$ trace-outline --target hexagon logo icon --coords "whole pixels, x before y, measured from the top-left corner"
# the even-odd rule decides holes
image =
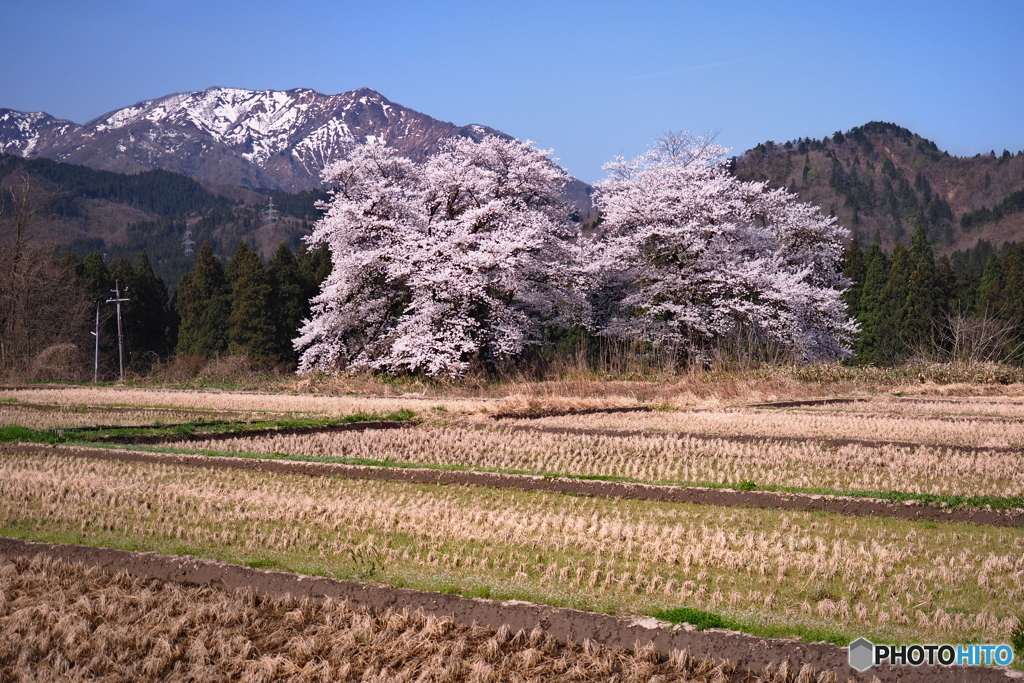
[[[861,637],[854,641],[849,646],[849,663],[851,667],[859,672],[863,672],[873,665],[873,655],[874,648],[873,643],[869,641],[865,638]]]

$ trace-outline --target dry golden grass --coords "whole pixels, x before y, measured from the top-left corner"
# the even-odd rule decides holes
[[[722,612],[748,623],[837,630],[892,640],[1003,642],[1024,609],[1024,529],[832,516],[810,513],[587,498],[464,487],[418,485],[70,459],[56,455],[0,455],[0,532],[44,540],[83,542],[197,555],[233,561],[265,560],[290,570],[504,598],[517,598],[593,610],[642,614],[679,604]]]
[[[808,670],[798,677],[784,672],[758,677],[679,652],[665,656],[650,648],[632,652],[602,647],[590,641],[582,645],[561,643],[539,628],[532,631],[495,630],[405,611],[371,612],[331,600],[316,601],[259,597],[250,591],[226,592],[208,587],[194,587],[111,574],[38,557],[33,560],[0,561],[0,681],[96,680],[105,681],[242,681],[249,683],[276,681],[470,681],[478,683],[504,681],[669,681],[709,683],[835,681],[829,674],[816,679]]]
[[[111,426],[139,426],[161,424],[172,424],[198,420],[219,420],[223,419],[242,420],[265,417],[265,413],[239,411],[228,413],[207,411],[185,410],[149,409],[112,410],[107,407],[83,407],[67,405],[55,406],[51,409],[44,409],[16,404],[0,404],[0,425],[16,425],[39,430],[64,427]]]
[[[748,481],[758,485],[838,490],[886,491],[971,496],[1018,496],[1024,489],[1024,454],[1005,452],[965,452],[925,446],[917,447],[849,445],[833,447],[817,443],[743,442],[652,433],[640,436],[579,435],[524,431],[486,430],[461,427],[422,427],[382,432],[344,432],[262,436],[189,443],[187,449],[335,457],[488,470],[586,476],[617,476],[650,483],[723,484],[735,486]],[[175,448],[174,441],[163,444]]]
[[[1024,420],[1024,400],[1018,397],[954,398],[910,398],[883,397],[879,398],[864,399],[853,402],[799,407],[798,410],[825,412],[852,413],[868,413],[925,416],[937,418],[970,416],[987,417],[994,419]]]
[[[726,405],[739,402],[753,402],[835,395],[872,395],[881,390],[911,394],[964,395],[1024,395],[1024,368],[996,364],[918,363],[897,368],[849,367],[833,364],[817,364],[806,366],[767,366],[743,368],[721,364],[710,370],[701,369],[654,371],[650,368],[607,368],[599,372],[571,363],[539,373],[510,371],[496,378],[478,374],[456,381],[441,381],[407,378],[399,380],[363,375],[313,375],[289,381],[276,380],[269,385],[278,390],[340,394],[351,393],[396,396],[412,393],[434,397],[501,398],[511,396],[600,398],[625,397],[647,403],[672,403],[685,407]]]
[[[474,413],[494,418],[510,417],[529,418],[614,409],[618,410],[639,408],[641,404],[636,398],[621,396],[592,396],[588,397],[566,396],[543,396],[520,394],[493,401],[479,404]]]
[[[63,405],[165,407],[222,411],[242,411],[284,413],[304,413],[335,417],[359,412],[374,413],[385,413],[408,409],[418,412],[428,411],[437,406],[444,406],[446,411],[457,412],[476,411],[482,401],[451,399],[442,401],[411,396],[399,398],[356,396],[331,396],[304,394],[239,393],[214,391],[123,388],[111,387],[80,387],[48,388],[0,389],[0,401],[12,398],[22,401]]]
[[[912,377],[899,382],[885,381],[883,372],[875,370],[813,366],[809,368],[785,368],[743,373],[695,372],[671,375],[655,381],[604,380],[581,377],[548,381],[459,382],[445,383],[418,381],[384,382],[376,378],[316,376],[275,380],[269,392],[241,392],[156,388],[53,386],[0,389],[0,399],[71,405],[117,405],[308,413],[336,415],[358,412],[390,412],[404,408],[422,412],[442,405],[446,411],[459,414],[533,416],[600,409],[646,406],[679,409],[724,408],[739,404],[845,395],[870,398],[883,386],[913,395],[1024,397],[1024,385],[936,384],[918,382]]]
[[[827,410],[731,408],[711,411],[660,411],[561,416],[512,421],[507,424],[543,427],[568,427],[600,429],[639,430],[766,437],[792,437],[902,441],[963,446],[1004,447],[1024,447],[1024,422],[1004,421],[968,416],[938,419],[932,416],[869,414]]]

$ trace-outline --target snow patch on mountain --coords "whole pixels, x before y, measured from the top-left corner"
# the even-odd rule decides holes
[[[436,150],[444,139],[465,134],[475,139],[499,132],[479,126],[459,127],[390,102],[381,94],[367,88],[329,96],[304,88],[283,91],[212,87],[204,91],[179,93],[144,101],[110,112],[82,125],[56,120],[44,113],[24,113],[0,109],[0,150],[16,154],[46,156],[62,161],[123,172],[161,168],[228,184],[254,185],[294,191],[320,186],[320,175],[325,167],[342,158],[353,145],[370,139],[383,141],[411,159],[422,160]]]

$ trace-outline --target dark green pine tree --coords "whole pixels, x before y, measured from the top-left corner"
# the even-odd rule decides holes
[[[984,316],[999,316],[1002,312],[1004,300],[1003,293],[1003,268],[997,253],[992,253],[986,264],[979,284],[977,302],[975,308],[976,314]]]
[[[928,267],[934,268],[935,264],[933,248],[929,239],[924,224],[919,222],[911,238],[911,245],[910,252],[915,263],[920,262],[925,262]]]
[[[914,263],[912,272],[907,284],[907,296],[903,303],[901,339],[909,352],[917,351],[926,352],[931,346],[933,326],[946,302],[941,301],[942,290],[932,248],[923,224],[919,224],[912,236],[910,254]]]
[[[114,281],[101,253],[95,250],[86,256],[78,271],[79,279],[90,303],[89,330],[94,331],[97,301],[99,303],[100,361],[101,366],[107,366],[111,358],[117,363],[117,334],[116,319],[112,305],[105,302],[113,297]]]
[[[247,354],[251,359],[271,364],[279,359],[276,353],[274,316],[271,309],[272,293],[268,275],[258,255],[240,242],[229,268],[234,277],[231,301],[231,310],[228,321],[228,347],[231,354]]]
[[[243,242],[239,242],[235,255],[227,263],[224,269],[224,273],[229,287],[233,289],[238,276],[238,269],[239,263],[238,258],[240,249],[241,250],[251,251],[248,246]]]
[[[899,337],[908,353],[926,353],[931,349],[933,320],[935,316],[935,295],[936,284],[933,269],[929,269],[924,261],[918,261],[907,285],[907,292],[902,314],[902,331]]]
[[[303,244],[296,255],[306,288],[307,298],[311,298],[319,293],[320,286],[332,271],[332,263],[329,248],[325,244],[309,252]]]
[[[227,351],[227,329],[231,306],[231,296],[221,263],[214,255],[209,243],[204,241],[198,252],[195,268],[181,277],[174,308],[180,317],[177,344],[175,350],[177,354],[211,357]]]
[[[858,306],[858,320],[861,329],[856,341],[854,361],[859,363],[868,364],[878,362],[878,326],[883,306],[882,293],[888,279],[888,260],[877,243],[873,243],[864,255],[865,269],[865,277],[860,300]]]
[[[978,291],[980,284],[980,278],[971,267],[963,271],[957,273],[950,305],[950,311],[965,315],[974,315],[978,296]]]
[[[94,251],[86,256],[81,265],[79,275],[88,292],[88,296],[91,301],[104,301],[110,297],[110,290],[113,285],[109,271],[100,252]]]
[[[298,261],[286,242],[282,242],[266,268],[272,294],[275,335],[275,354],[284,361],[292,363],[297,360],[297,355],[292,345],[292,341],[296,336],[303,319],[309,317],[310,309],[309,279],[304,278]]]
[[[118,286],[123,290],[131,285],[131,281],[134,277],[134,269],[129,260],[125,257],[121,257],[109,270],[109,276],[112,283],[111,288]]]
[[[941,300],[940,315],[946,315],[954,311],[956,306],[956,290],[957,274],[948,256],[942,256],[936,264],[936,271]]]
[[[890,364],[900,362],[905,356],[908,349],[904,336],[904,314],[909,282],[915,266],[911,253],[901,244],[897,244],[894,248],[890,264],[887,282],[881,293],[881,306],[877,330],[877,347],[875,361]]]
[[[169,308],[167,287],[162,279],[156,275],[151,266],[147,252],[143,251],[133,272],[132,286],[129,292],[130,303],[128,313],[134,348],[143,365],[149,365],[158,358],[165,357],[170,353],[173,347],[169,344]]]
[[[861,316],[859,307],[866,275],[866,266],[864,253],[854,238],[845,251],[843,258],[843,275],[850,282],[850,286],[842,296],[847,306],[847,313],[853,319],[857,320]]]
[[[1024,331],[1024,243],[1018,243],[1011,247],[1005,254],[1003,262],[1003,295],[1004,303],[1003,318],[1017,330]],[[1024,342],[1024,337],[1018,331],[1018,335]]]

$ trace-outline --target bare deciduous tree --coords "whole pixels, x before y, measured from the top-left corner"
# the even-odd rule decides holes
[[[60,375],[75,371],[67,365],[77,353],[76,343],[86,324],[87,306],[70,263],[55,260],[46,248],[33,242],[45,208],[54,195],[35,187],[28,176],[22,176],[0,188],[0,312],[0,374],[6,377],[22,377],[40,373],[40,365],[61,366]]]
[[[973,364],[1001,362],[1011,359],[1021,349],[1014,341],[1014,331],[1018,326],[1018,321],[1006,321],[997,315],[986,312],[975,315],[970,315],[958,309],[948,313],[939,323],[936,333],[937,339],[933,346],[939,352],[941,361]]]

